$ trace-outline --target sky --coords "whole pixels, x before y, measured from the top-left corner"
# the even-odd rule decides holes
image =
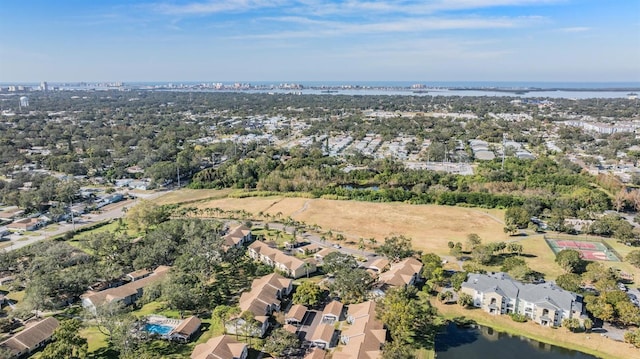
[[[248,82],[268,81],[287,82],[322,81],[522,81],[557,82],[640,82],[640,0],[163,0],[0,0],[0,82],[155,81]]]

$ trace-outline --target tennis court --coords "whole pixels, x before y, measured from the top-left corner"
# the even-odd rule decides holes
[[[566,249],[570,249],[578,251],[583,259],[591,261],[597,260],[602,261],[620,261],[618,257],[604,244],[600,242],[569,240],[563,240],[546,238],[547,243],[552,250],[556,254],[561,251]]]

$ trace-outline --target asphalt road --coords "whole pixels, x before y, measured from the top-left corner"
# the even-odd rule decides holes
[[[18,234],[13,234],[8,236],[10,244],[3,249],[9,251],[24,247],[42,240],[54,237],[84,227],[93,225],[97,223],[117,218],[123,217],[125,213],[125,208],[130,208],[136,205],[139,199],[131,200],[130,199],[103,207],[98,213],[93,213],[85,214],[79,217],[74,218],[74,224],[70,223],[62,222],[50,225],[36,231],[30,232],[26,235]],[[151,199],[159,197],[170,192],[169,190],[164,192],[156,192],[145,194],[136,193],[137,198]]]

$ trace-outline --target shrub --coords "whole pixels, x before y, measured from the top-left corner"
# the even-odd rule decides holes
[[[527,321],[527,317],[523,314],[517,313],[511,313],[509,315],[513,321],[521,323],[523,323]]]

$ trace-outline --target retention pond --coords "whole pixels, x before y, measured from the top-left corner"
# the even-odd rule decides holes
[[[492,328],[480,326],[466,327],[459,327],[454,323],[450,323],[437,335],[435,346],[437,359],[483,359],[487,358],[496,359],[570,359],[593,359],[598,357],[576,351],[555,346],[519,336],[496,331]]]

